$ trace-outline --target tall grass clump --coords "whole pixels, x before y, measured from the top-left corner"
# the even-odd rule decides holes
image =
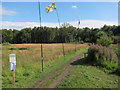
[[[105,68],[105,70],[112,72],[111,71],[113,72],[118,71],[118,58],[116,54],[113,50],[108,48],[109,47],[94,45],[93,45],[89,47],[88,52],[88,56],[86,60],[87,63],[91,63],[91,64]]]

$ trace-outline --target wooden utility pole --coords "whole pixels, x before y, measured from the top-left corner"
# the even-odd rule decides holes
[[[13,82],[15,82],[15,70],[12,70],[13,74]]]

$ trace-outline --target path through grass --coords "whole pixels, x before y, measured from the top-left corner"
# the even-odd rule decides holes
[[[50,75],[50,73],[54,73],[57,69],[61,67],[66,63],[71,60],[76,55],[80,53],[82,53],[87,50],[87,45],[81,44],[83,45],[79,44],[77,46],[77,51],[75,54],[74,49],[74,45],[70,44],[65,44],[66,50],[65,48],[66,55],[65,60],[62,54],[62,48],[61,44],[47,44],[43,45],[44,49],[44,70],[42,73],[41,68],[41,64],[40,49],[40,45],[38,44],[23,44],[17,45],[17,44],[15,45],[7,46],[3,46],[2,55],[2,87],[5,88],[32,88],[34,87],[41,81],[46,77]],[[17,63],[15,72],[16,76],[16,81],[14,84],[12,81],[12,71],[10,69],[9,54],[11,53],[15,53],[17,57]],[[20,50],[15,48],[27,48],[27,50]],[[9,50],[11,47],[16,49],[14,50]]]
[[[57,87],[58,88],[118,88],[118,80],[119,76],[111,74],[106,73],[97,68],[96,67],[84,64],[84,59],[82,59],[74,63],[74,67],[73,68],[70,72],[62,81]]]

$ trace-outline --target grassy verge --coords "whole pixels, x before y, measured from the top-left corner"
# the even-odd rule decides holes
[[[84,62],[84,59],[80,59],[82,60],[77,61],[74,66],[72,70],[70,72],[62,81],[57,87],[58,88],[118,88],[118,80],[119,76],[106,73],[93,66],[86,65]]]
[[[20,65],[18,69],[17,67],[15,72],[16,76],[16,80],[15,81],[17,82],[13,83],[12,80],[12,71],[9,70],[9,67],[8,68],[4,68],[5,71],[3,71],[2,78],[3,81],[2,86],[4,88],[32,88],[34,87],[41,81],[46,77],[48,76],[59,68],[63,66],[66,63],[71,60],[72,60],[73,57],[78,54],[82,53],[87,50],[87,48],[83,48],[79,50],[76,53],[72,51],[67,54],[66,55],[65,60],[63,56],[57,57],[59,58],[54,58],[54,61],[53,59],[49,59],[49,61],[45,61],[44,64],[44,70],[42,73],[41,68],[41,61],[38,60],[40,60],[39,58],[41,57],[34,59],[36,60],[35,62],[31,61],[31,64],[29,61],[27,57],[28,57],[30,56],[24,57],[24,58],[19,56],[18,58],[22,58],[18,60],[27,60],[26,63],[27,64],[25,64],[21,62],[19,62],[23,65],[20,67]],[[6,55],[5,53],[4,55]],[[28,65],[27,63],[28,61]],[[7,64],[9,65],[9,63]],[[7,72],[8,71],[10,72]]]

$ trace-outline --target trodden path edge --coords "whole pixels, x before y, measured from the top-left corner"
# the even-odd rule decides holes
[[[47,81],[54,76],[60,71],[64,68],[68,66],[69,64],[69,66],[66,70],[62,72],[63,73],[59,75],[47,88],[56,88],[56,87],[61,81],[64,77],[68,75],[69,71],[72,69],[73,65],[70,64],[72,63],[80,59],[81,59],[81,58],[84,54],[85,53],[81,54],[80,54],[74,57],[73,60],[68,62],[56,71],[53,73],[52,73],[38,84],[39,85],[37,85],[33,88],[38,88]]]

